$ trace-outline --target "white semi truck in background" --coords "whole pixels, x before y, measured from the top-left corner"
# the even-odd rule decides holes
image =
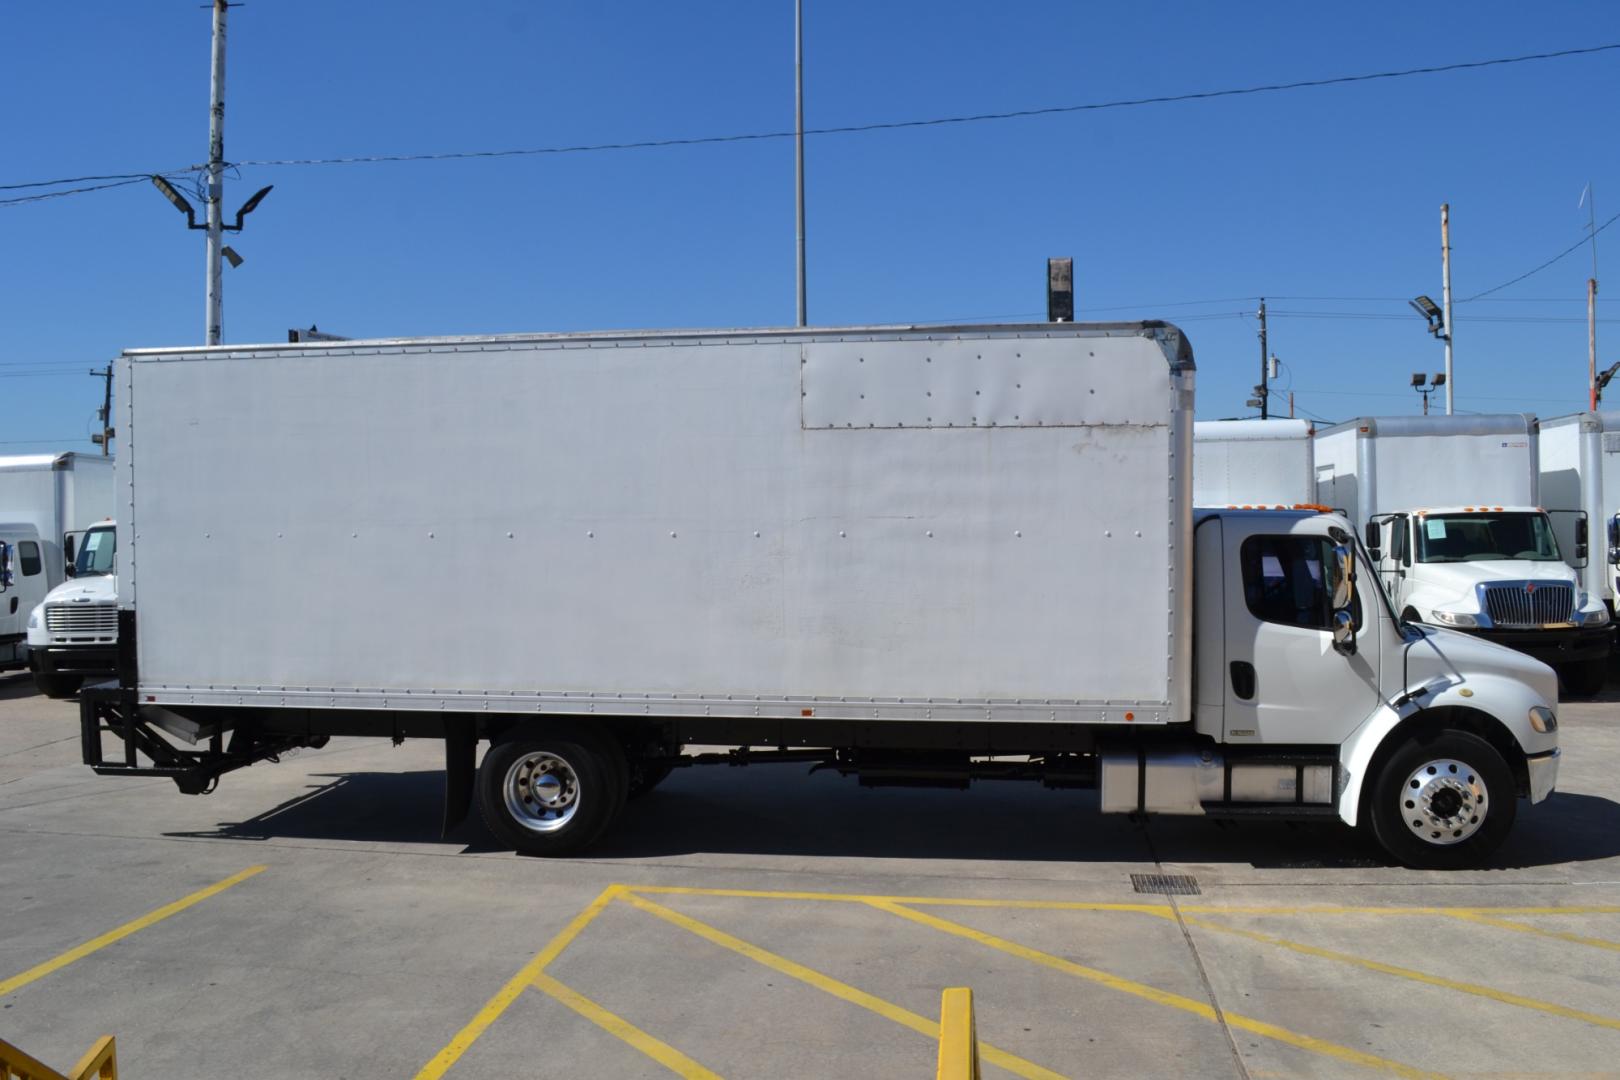
[[[28,665],[27,622],[37,606],[72,574],[79,542],[86,531],[112,513],[113,466],[110,458],[73,452],[0,456],[0,541],[8,545],[11,556],[11,583],[0,586],[0,672]]]
[[[1296,419],[1249,419],[1241,420],[1199,421],[1194,424],[1194,505],[1201,507],[1291,508],[1316,502],[1313,431],[1308,421]]]
[[[1580,570],[1582,586],[1589,595],[1607,605],[1612,618],[1616,614],[1617,576],[1620,572],[1620,412],[1584,412],[1541,421],[1540,456],[1540,487],[1543,504],[1554,510],[1572,509],[1581,513],[1553,513],[1553,520],[1559,545],[1566,551],[1575,549],[1580,514],[1589,521],[1591,556]]]
[[[1360,418],[1320,431],[1316,440],[1317,502],[1344,510],[1366,535],[1366,542],[1396,611],[1406,620],[1455,629],[1523,651],[1555,667],[1572,695],[1591,695],[1603,687],[1607,674],[1611,635],[1609,608],[1584,586],[1576,568],[1588,562],[1587,521],[1579,512],[1569,513],[1571,549],[1561,548],[1540,492],[1537,419],[1525,414]]]
[[[169,776],[184,793],[207,792],[224,773],[341,735],[445,742],[447,830],[475,801],[494,835],[524,853],[559,856],[594,844],[632,798],[684,766],[801,760],[875,784],[966,786],[979,777],[1098,787],[1103,812],[1339,821],[1365,829],[1392,857],[1414,866],[1478,866],[1508,833],[1520,798],[1539,803],[1554,789],[1559,762],[1556,677],[1543,663],[1477,639],[1400,620],[1344,516],[1314,511],[1193,510],[1192,349],[1173,325],[1145,323],[595,333],[131,350],[119,360],[119,682],[81,693],[83,760],[102,775]],[[255,595],[252,612],[222,599]]]
[[[73,695],[85,681],[111,677],[116,667],[117,623],[116,525],[110,518],[92,526],[79,537],[70,579],[53,589],[31,611],[26,625],[27,663],[38,690],[53,699]]]

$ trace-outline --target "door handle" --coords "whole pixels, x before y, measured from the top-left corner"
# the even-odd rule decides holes
[[[1250,663],[1243,661],[1233,661],[1230,665],[1230,674],[1233,694],[1241,700],[1251,700],[1255,697],[1257,678],[1254,666]]]

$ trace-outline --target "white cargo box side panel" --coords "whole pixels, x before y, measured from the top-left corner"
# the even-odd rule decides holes
[[[1141,331],[1103,336],[1076,330],[1023,338],[1005,334],[820,338],[782,333],[738,338],[561,338],[133,355],[123,445],[130,502],[124,603],[136,607],[141,690],[163,702],[712,715],[1077,720],[1160,722],[1186,719],[1187,660],[1172,647],[1190,615],[1182,546],[1192,377]]]
[[[1291,506],[1315,502],[1314,454],[1309,423],[1302,420],[1266,420],[1208,421],[1195,423],[1194,501],[1197,506]]]
[[[1536,506],[1538,483],[1535,437],[1523,431],[1482,434],[1426,435],[1403,437],[1377,436],[1374,449],[1376,513],[1444,505],[1491,505]]]

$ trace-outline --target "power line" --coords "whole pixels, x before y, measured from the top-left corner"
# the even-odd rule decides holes
[[[1540,265],[1510,280],[1457,302],[1464,303],[1474,301],[1515,284],[1549,267],[1588,244],[1596,236],[1620,218],[1620,214],[1616,214],[1574,244]]]
[[[137,180],[146,179],[148,174],[119,174],[75,177],[54,180],[0,185],[0,191],[29,189],[33,188],[57,186],[72,183],[83,183],[118,180]]]
[[[9,198],[0,200],[0,206],[8,206],[39,202],[79,194],[121,187],[146,181],[148,176],[142,175],[138,177],[87,186]]]
[[[1405,69],[1188,93],[952,116],[834,126],[805,130],[807,135],[851,134],[997,121],[1262,94],[1477,69],[1594,54],[1620,49],[1620,42],[1596,46]],[[548,147],[318,158],[263,159],[234,162],[232,167],[269,167],[437,161],[567,154],[724,144],[794,138],[793,130]],[[53,186],[85,180],[105,180],[114,182],[47,195],[0,200],[0,206],[103,189],[145,179],[148,174],[115,174],[102,177],[87,177],[0,186],[0,191]]]

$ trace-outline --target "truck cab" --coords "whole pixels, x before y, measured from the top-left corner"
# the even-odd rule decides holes
[[[116,526],[109,519],[92,526],[78,540],[70,579],[44,595],[30,611],[27,624],[27,662],[38,690],[51,698],[67,697],[76,692],[87,678],[110,678],[115,671],[117,644]]]
[[[48,556],[37,528],[30,523],[0,523],[0,671],[20,668],[27,663],[24,623],[35,606],[44,598],[49,587]]]
[[[1602,688],[1607,674],[1610,613],[1601,599],[1583,590],[1578,572],[1563,558],[1549,514],[1534,506],[1467,506],[1425,508],[1380,515],[1369,523],[1366,537],[1379,577],[1396,611],[1406,620],[1454,629],[1520,650],[1555,667],[1572,693],[1589,696]],[[1585,543],[1572,556],[1585,563]]]

